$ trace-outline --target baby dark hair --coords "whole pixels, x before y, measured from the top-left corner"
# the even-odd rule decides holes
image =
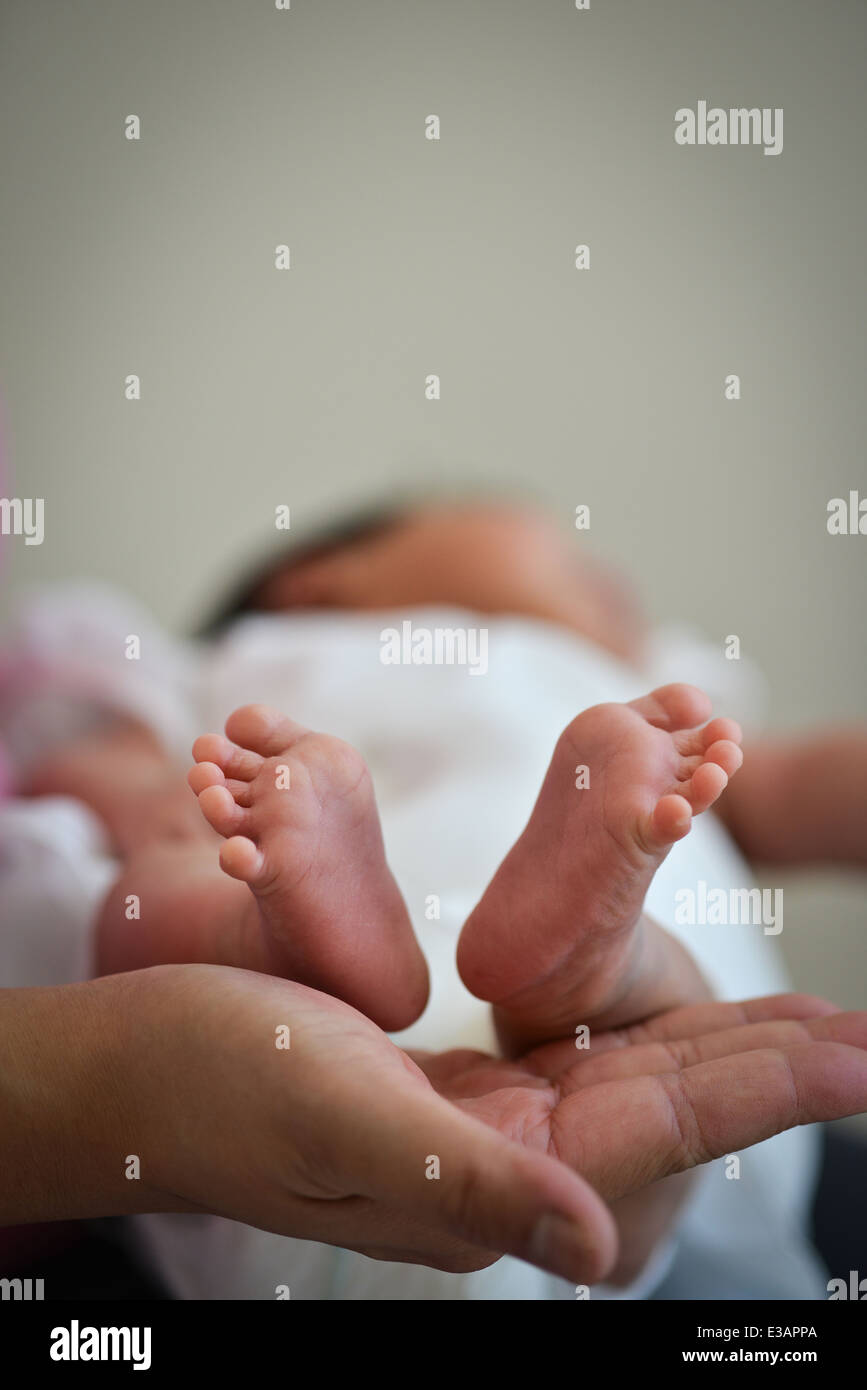
[[[266,579],[277,569],[289,570],[357,542],[383,533],[399,523],[406,514],[407,508],[386,506],[366,509],[316,532],[307,539],[273,550],[268,559],[248,568],[240,582],[222,599],[213,615],[198,629],[197,636],[204,638],[216,637],[237,618],[260,609],[258,596]]]

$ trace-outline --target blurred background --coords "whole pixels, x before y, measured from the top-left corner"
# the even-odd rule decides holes
[[[589,544],[630,573],[655,619],[692,622],[714,643],[733,633],[767,675],[775,728],[864,717],[867,682],[864,631],[866,537],[827,535],[827,501],[866,486],[863,76],[867,15],[863,0],[594,0],[586,13],[567,1],[294,0],[284,13],[267,0],[95,0],[60,6],[5,0],[0,9],[0,97],[2,218],[0,374],[8,495],[46,498],[46,537],[41,547],[7,541],[0,617],[28,584],[86,576],[126,587],[178,632],[198,623],[238,567],[274,540],[274,506],[290,505],[293,533],[398,491],[476,487],[544,502],[569,529],[578,503],[591,506]],[[867,962],[863,878],[838,873],[774,875],[787,897],[781,942],[798,986],[863,1008]],[[783,153],[768,158],[756,147],[680,148],[673,140],[675,110],[697,104],[785,108]],[[726,374],[741,376],[741,400],[724,399]],[[291,271],[275,270],[275,247],[290,245]],[[141,376],[141,401],[124,399],[128,374]],[[574,269],[576,244],[590,245],[590,270]],[[425,399],[425,377],[441,376],[441,400]],[[123,137],[129,114],[141,118],[141,140]],[[425,139],[426,116],[441,119],[440,141]]]

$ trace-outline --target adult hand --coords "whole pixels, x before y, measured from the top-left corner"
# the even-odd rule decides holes
[[[417,1262],[451,1270],[476,1269],[508,1252],[581,1284],[601,1280],[615,1262],[616,1236],[608,1202],[795,1125],[837,1118],[867,1108],[867,1013],[841,1013],[819,1000],[793,994],[735,1004],[705,1003],[668,1011],[640,1026],[593,1036],[589,1052],[577,1051],[574,1038],[543,1046],[514,1062],[463,1051],[408,1056],[363,1016],[339,1001],[294,983],[221,967],[185,966],[139,972],[138,1006],[126,1012],[127,1047],[136,1054],[127,1148],[142,1153],[142,1175],[174,1209],[205,1209],[277,1232],[356,1249],[376,1258]],[[275,1045],[288,1027],[289,1049]]]
[[[149,1211],[207,1211],[284,1234],[357,1249],[375,1258],[418,1262],[449,1270],[479,1269],[507,1251],[579,1283],[594,1283],[608,1272],[617,1254],[614,1223],[605,1203],[795,1124],[832,1119],[867,1108],[867,1014],[845,1014],[800,995],[735,1004],[703,1004],[668,1012],[636,1028],[596,1036],[584,1055],[567,1038],[510,1062],[463,1051],[410,1057],[360,1014],[338,1001],[291,982],[219,966],[161,966],[63,988],[0,991],[0,1220],[8,1223]]]

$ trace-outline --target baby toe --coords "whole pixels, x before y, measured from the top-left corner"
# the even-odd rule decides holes
[[[684,793],[688,799],[694,812],[698,814],[705,810],[716,801],[728,783],[728,776],[722,766],[712,762],[704,762],[697,768],[689,782],[684,789]]]
[[[722,739],[712,743],[705,751],[704,758],[705,763],[717,765],[730,777],[739,769],[743,762],[744,754],[738,743],[727,739]]]
[[[197,736],[192,746],[192,755],[196,763],[212,762],[221,768],[228,750],[231,746],[228,741],[223,735],[207,733]]]
[[[727,741],[740,745],[742,738],[742,728],[736,720],[726,717],[718,717],[711,720],[699,733],[703,741],[702,747],[707,748],[719,741]]]
[[[674,736],[674,742],[678,752],[685,757],[701,757],[714,742],[725,740],[739,744],[742,736],[740,727],[735,720],[723,717],[717,717],[701,727],[677,732]]]
[[[695,686],[682,683],[673,683],[658,688],[637,700],[630,702],[630,707],[640,714],[653,726],[671,732],[691,728],[708,718],[712,708],[709,696]]]
[[[261,704],[250,704],[235,710],[226,721],[226,734],[244,750],[249,750],[263,758],[274,756],[291,746],[300,736],[308,731],[273,707]]]
[[[239,747],[223,735],[207,734],[197,738],[193,745],[193,756],[197,762],[209,761],[218,766],[227,777],[246,782],[251,781],[261,769],[263,760],[260,755],[246,748]]]
[[[647,835],[649,849],[657,852],[681,839],[689,832],[692,816],[692,807],[686,798],[679,794],[668,794],[660,799],[653,810]]]
[[[220,849],[219,861],[223,871],[232,877],[247,883],[254,881],[262,871],[263,857],[253,840],[241,835],[234,835]]]
[[[209,785],[198,796],[200,809],[208,822],[217,833],[225,837],[235,834],[245,823],[248,813],[237,805],[231,791],[225,786]]]
[[[203,761],[195,764],[191,767],[187,775],[187,781],[192,790],[198,795],[208,787],[224,785],[225,780],[224,775],[220,767],[211,761]]]

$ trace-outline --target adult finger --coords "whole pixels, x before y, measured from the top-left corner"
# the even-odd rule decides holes
[[[789,993],[733,1002],[709,1001],[668,1010],[639,1024],[594,1033],[591,1025],[588,1051],[578,1049],[574,1038],[560,1040],[537,1047],[522,1060],[534,1074],[552,1079],[579,1060],[613,1050],[621,1051],[630,1046],[688,1038],[743,1025],[778,1019],[806,1019],[839,1013],[839,1008],[820,997],[798,993]]]
[[[867,1109],[867,1052],[857,1047],[829,1040],[746,1052],[675,1071],[605,1083],[580,1090],[567,1097],[555,1111],[552,1135],[556,1151],[610,1200],[675,1172],[683,1171],[737,1149],[750,1146],[793,1126],[841,1118]]]
[[[595,1055],[590,1054],[560,1074],[557,1081],[563,1094],[603,1082],[674,1071],[739,1053],[769,1048],[783,1048],[812,1041],[837,1041],[867,1050],[867,1010],[848,1013],[841,1012],[820,1018],[772,1020],[719,1031],[694,1037],[636,1045]]]

